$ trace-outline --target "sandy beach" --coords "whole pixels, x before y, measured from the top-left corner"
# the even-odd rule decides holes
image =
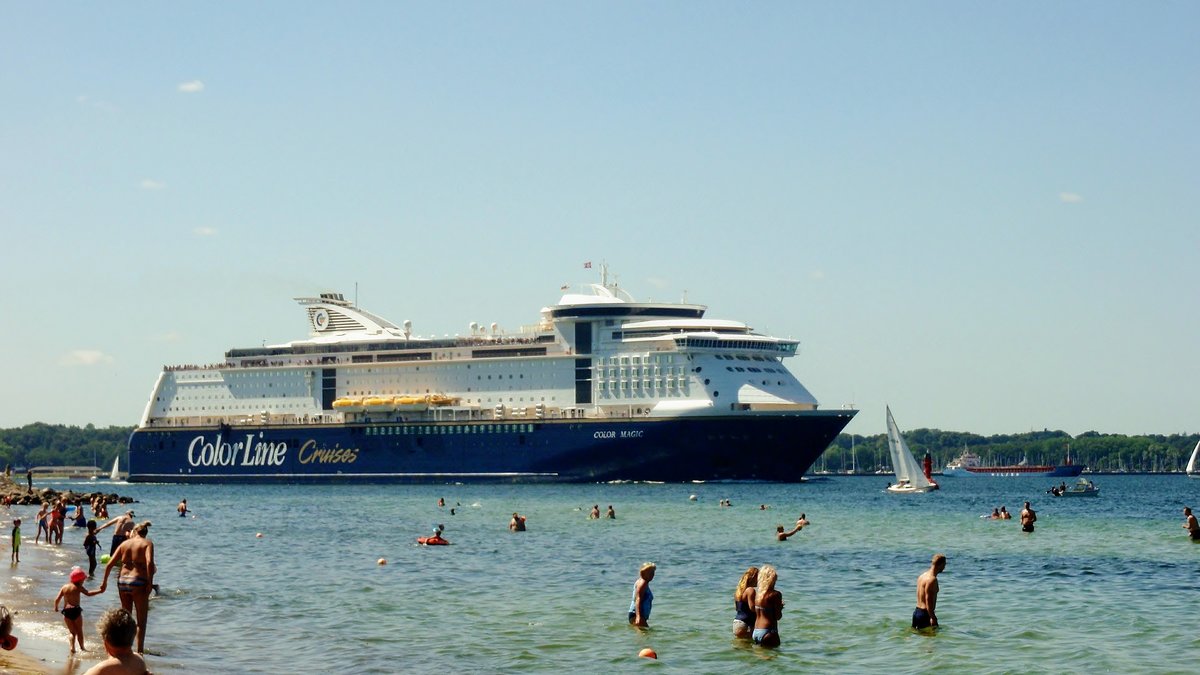
[[[67,642],[67,632],[60,615],[53,610],[53,600],[72,565],[87,564],[82,547],[83,532],[78,528],[66,527],[62,544],[32,543],[37,531],[34,517],[38,508],[31,506],[11,506],[4,511],[4,524],[0,531],[0,545],[4,553],[11,554],[12,518],[22,518],[21,563],[9,563],[9,571],[0,590],[0,602],[12,612],[14,619],[13,634],[20,640],[17,648],[11,651],[0,651],[0,673],[32,673],[62,675],[82,673],[104,657],[103,644],[94,625],[103,610],[118,601],[115,592],[84,599],[84,616],[88,651],[70,659]],[[93,590],[100,584],[98,579],[85,584]]]

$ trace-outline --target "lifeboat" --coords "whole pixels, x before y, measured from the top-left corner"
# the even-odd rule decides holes
[[[376,409],[390,408],[393,405],[391,397],[380,397],[375,396],[371,397],[368,397],[363,400],[363,406],[367,408]]]
[[[400,396],[394,397],[393,401],[395,406],[398,410],[405,410],[412,411],[425,410],[428,406],[425,396],[410,396]]]
[[[362,399],[355,397],[337,398],[332,405],[335,410],[343,412],[357,412],[362,410]]]
[[[461,400],[457,397],[453,397],[440,394],[431,394],[428,398],[430,404],[440,406],[456,405]]]

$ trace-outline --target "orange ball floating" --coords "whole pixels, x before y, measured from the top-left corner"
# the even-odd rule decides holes
[[[654,659],[657,659],[657,654],[653,649],[649,648],[644,648],[638,653],[639,657]]]
[[[386,559],[384,558],[380,558],[377,562],[378,565],[386,565],[387,563]]]

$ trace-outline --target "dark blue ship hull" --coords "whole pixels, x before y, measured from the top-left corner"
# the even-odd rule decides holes
[[[589,482],[619,480],[663,481],[722,480],[798,481],[857,412],[838,410],[775,414],[608,421],[575,420],[373,423],[343,425],[152,428],[134,430],[129,441],[129,482],[361,482],[536,481]]]

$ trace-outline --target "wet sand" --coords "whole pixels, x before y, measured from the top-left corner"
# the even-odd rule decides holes
[[[13,651],[0,651],[0,673],[67,675],[81,673],[107,656],[95,625],[102,611],[116,602],[115,586],[101,596],[83,599],[86,643],[89,650],[70,659],[66,628],[59,613],[53,610],[54,599],[72,566],[82,564],[86,569],[86,559],[81,544],[84,533],[78,528],[66,527],[62,544],[32,543],[37,531],[34,519],[37,508],[30,506],[14,506],[0,509],[0,554],[11,555],[11,537],[12,519],[19,516],[22,520],[21,563],[6,562],[8,573],[0,587],[0,602],[12,612],[14,620],[13,633],[20,641]],[[100,584],[99,579],[86,582],[86,588],[95,589]]]

